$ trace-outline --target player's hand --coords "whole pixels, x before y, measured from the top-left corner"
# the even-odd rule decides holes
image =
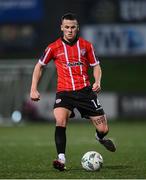
[[[36,90],[31,90],[30,95],[31,100],[34,101],[39,101],[40,99],[40,93]]]
[[[100,83],[96,83],[96,82],[92,85],[92,89],[93,91],[98,93],[101,89]]]

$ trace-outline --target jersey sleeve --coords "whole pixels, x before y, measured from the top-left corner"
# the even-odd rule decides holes
[[[52,48],[48,46],[39,60],[39,63],[45,66],[46,65],[53,59],[53,55]]]
[[[92,44],[91,43],[88,47],[88,51],[87,56],[90,66],[94,66],[98,64],[99,64],[99,60],[95,55],[95,51]]]

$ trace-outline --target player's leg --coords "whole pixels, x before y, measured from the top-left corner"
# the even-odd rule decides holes
[[[105,137],[108,133],[109,128],[108,127],[106,116],[107,115],[101,115],[99,116],[91,116],[90,118],[92,122],[96,129],[96,139],[110,151],[115,152],[116,150],[116,148],[114,144],[111,139],[109,139]]]
[[[114,152],[116,149],[113,143],[110,139],[105,138],[108,132],[108,126],[106,117],[103,109],[97,97],[97,93],[93,92],[91,87],[87,87],[80,91],[79,98],[76,104],[76,107],[80,113],[82,117],[89,118],[91,119],[93,123],[96,128],[96,139],[102,144],[109,150]]]
[[[57,159],[53,162],[53,164],[54,168],[59,169],[61,171],[63,171],[65,168],[65,161],[66,161],[65,157],[66,141],[66,127],[68,119],[71,113],[71,111],[65,108],[61,107],[58,107],[54,109],[54,114],[56,122],[55,135],[55,140],[56,148],[58,155]]]
[[[98,137],[102,139],[103,137],[107,135],[109,128],[108,127],[107,120],[105,115],[101,115],[99,116],[91,116],[90,118],[94,126],[95,126]]]

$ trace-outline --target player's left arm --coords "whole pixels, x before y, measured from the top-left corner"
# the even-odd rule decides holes
[[[101,79],[102,73],[101,68],[99,64],[98,64],[94,66],[93,67],[93,74],[95,81],[92,86],[92,90],[98,92],[101,90]]]
[[[92,86],[92,90],[96,92],[99,92],[101,88],[100,84],[101,80],[101,76],[102,74],[99,60],[95,55],[95,50],[92,44],[88,44],[87,48],[88,52],[87,50],[87,56],[90,66],[93,67],[93,72],[94,82]]]

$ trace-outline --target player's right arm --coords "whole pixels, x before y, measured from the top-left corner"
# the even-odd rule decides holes
[[[43,67],[49,63],[53,57],[54,57],[53,52],[51,45],[49,45],[45,50],[43,54],[36,65],[35,66],[32,77],[32,82],[31,86],[30,95],[31,100],[36,101],[40,100],[40,94],[38,90],[38,86],[40,78],[41,78]]]
[[[42,74],[43,66],[43,65],[38,62],[35,66],[34,69],[32,77],[32,82],[31,86],[30,95],[31,100],[36,101],[40,100],[40,93],[38,91],[38,84]]]

